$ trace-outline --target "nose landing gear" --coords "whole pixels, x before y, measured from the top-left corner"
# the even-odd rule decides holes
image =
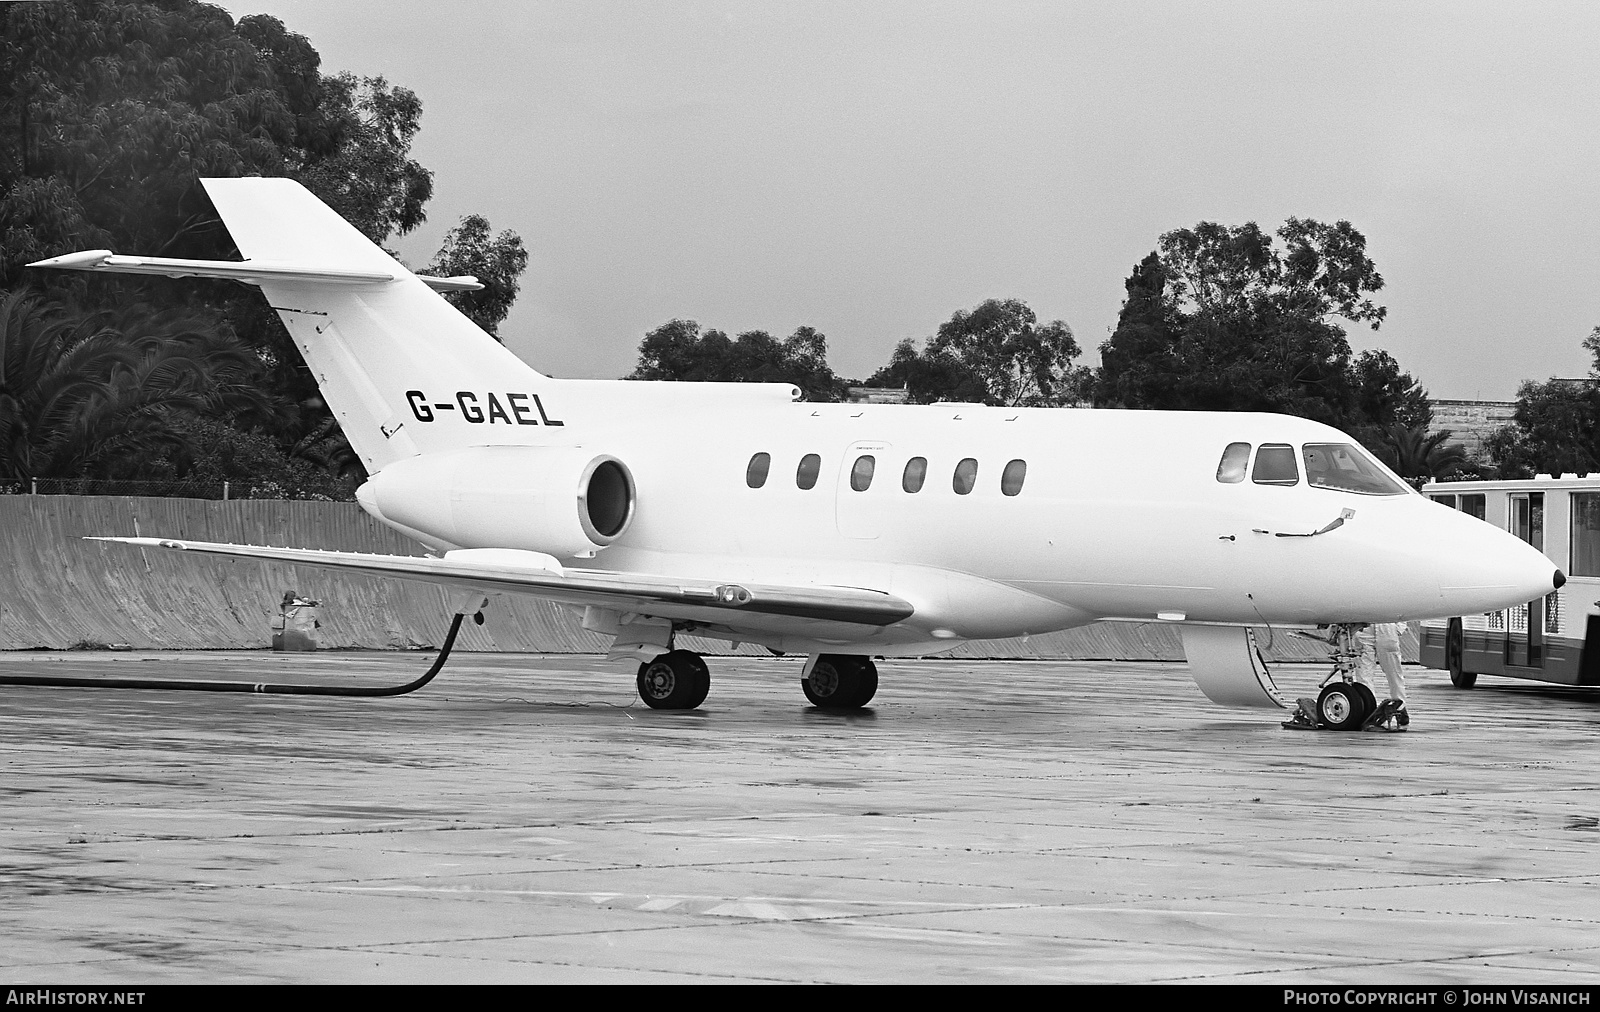
[[[1295,712],[1280,726],[1293,730],[1367,730],[1404,731],[1410,722],[1400,700],[1390,699],[1379,703],[1371,689],[1357,678],[1362,651],[1357,635],[1365,626],[1361,624],[1337,624],[1329,627],[1327,636],[1303,634],[1328,644],[1333,667],[1317,698],[1303,697],[1298,699]]]

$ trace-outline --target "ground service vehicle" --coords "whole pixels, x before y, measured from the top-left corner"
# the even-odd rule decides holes
[[[1469,514],[1514,535],[1548,556],[1569,577],[1562,586],[1545,595],[1507,609],[1423,621],[1419,657],[1425,666],[1448,670],[1454,686],[1470,689],[1479,675],[1495,675],[1574,685],[1600,685],[1600,482],[1600,474],[1558,476],[1542,475],[1527,480],[1441,481],[1424,486],[1423,493],[1438,504]]]

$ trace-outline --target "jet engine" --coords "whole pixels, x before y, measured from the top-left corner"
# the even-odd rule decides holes
[[[516,548],[560,557],[589,556],[613,543],[627,531],[635,512],[636,494],[632,472],[618,458],[577,447],[485,446],[413,457],[386,466],[357,491],[357,499],[367,512],[427,543],[442,548]]]

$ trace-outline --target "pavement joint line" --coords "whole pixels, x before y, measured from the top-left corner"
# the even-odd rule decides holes
[[[329,891],[354,892],[434,892],[451,895],[524,896],[589,900],[596,903],[610,903],[615,900],[643,898],[647,900],[659,899],[692,900],[718,904],[741,903],[760,903],[820,906],[861,906],[865,907],[910,906],[934,908],[941,911],[1053,909],[1058,905],[1033,903],[953,903],[949,901],[881,900],[858,900],[834,898],[796,897],[777,897],[756,895],[716,896],[701,894],[682,894],[608,893],[578,890],[464,889],[391,886],[369,887],[351,886]]]

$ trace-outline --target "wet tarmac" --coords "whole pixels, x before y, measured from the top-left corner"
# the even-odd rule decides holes
[[[1274,713],[1220,710],[1202,699],[1177,663],[881,661],[882,688],[870,711],[843,717],[808,708],[798,688],[798,659],[713,658],[713,694],[699,712],[655,713],[636,701],[629,671],[590,657],[461,654],[421,693],[397,699],[342,699],[1,687],[0,968],[15,982],[865,982],[1596,983],[1600,978],[1600,693],[1486,679],[1473,692],[1454,691],[1440,673],[1408,668],[1415,721],[1409,734],[1296,733],[1280,729]],[[0,674],[73,673],[403,682],[428,664],[422,653],[0,653]],[[1305,666],[1278,672],[1291,695],[1311,692],[1321,673]]]

